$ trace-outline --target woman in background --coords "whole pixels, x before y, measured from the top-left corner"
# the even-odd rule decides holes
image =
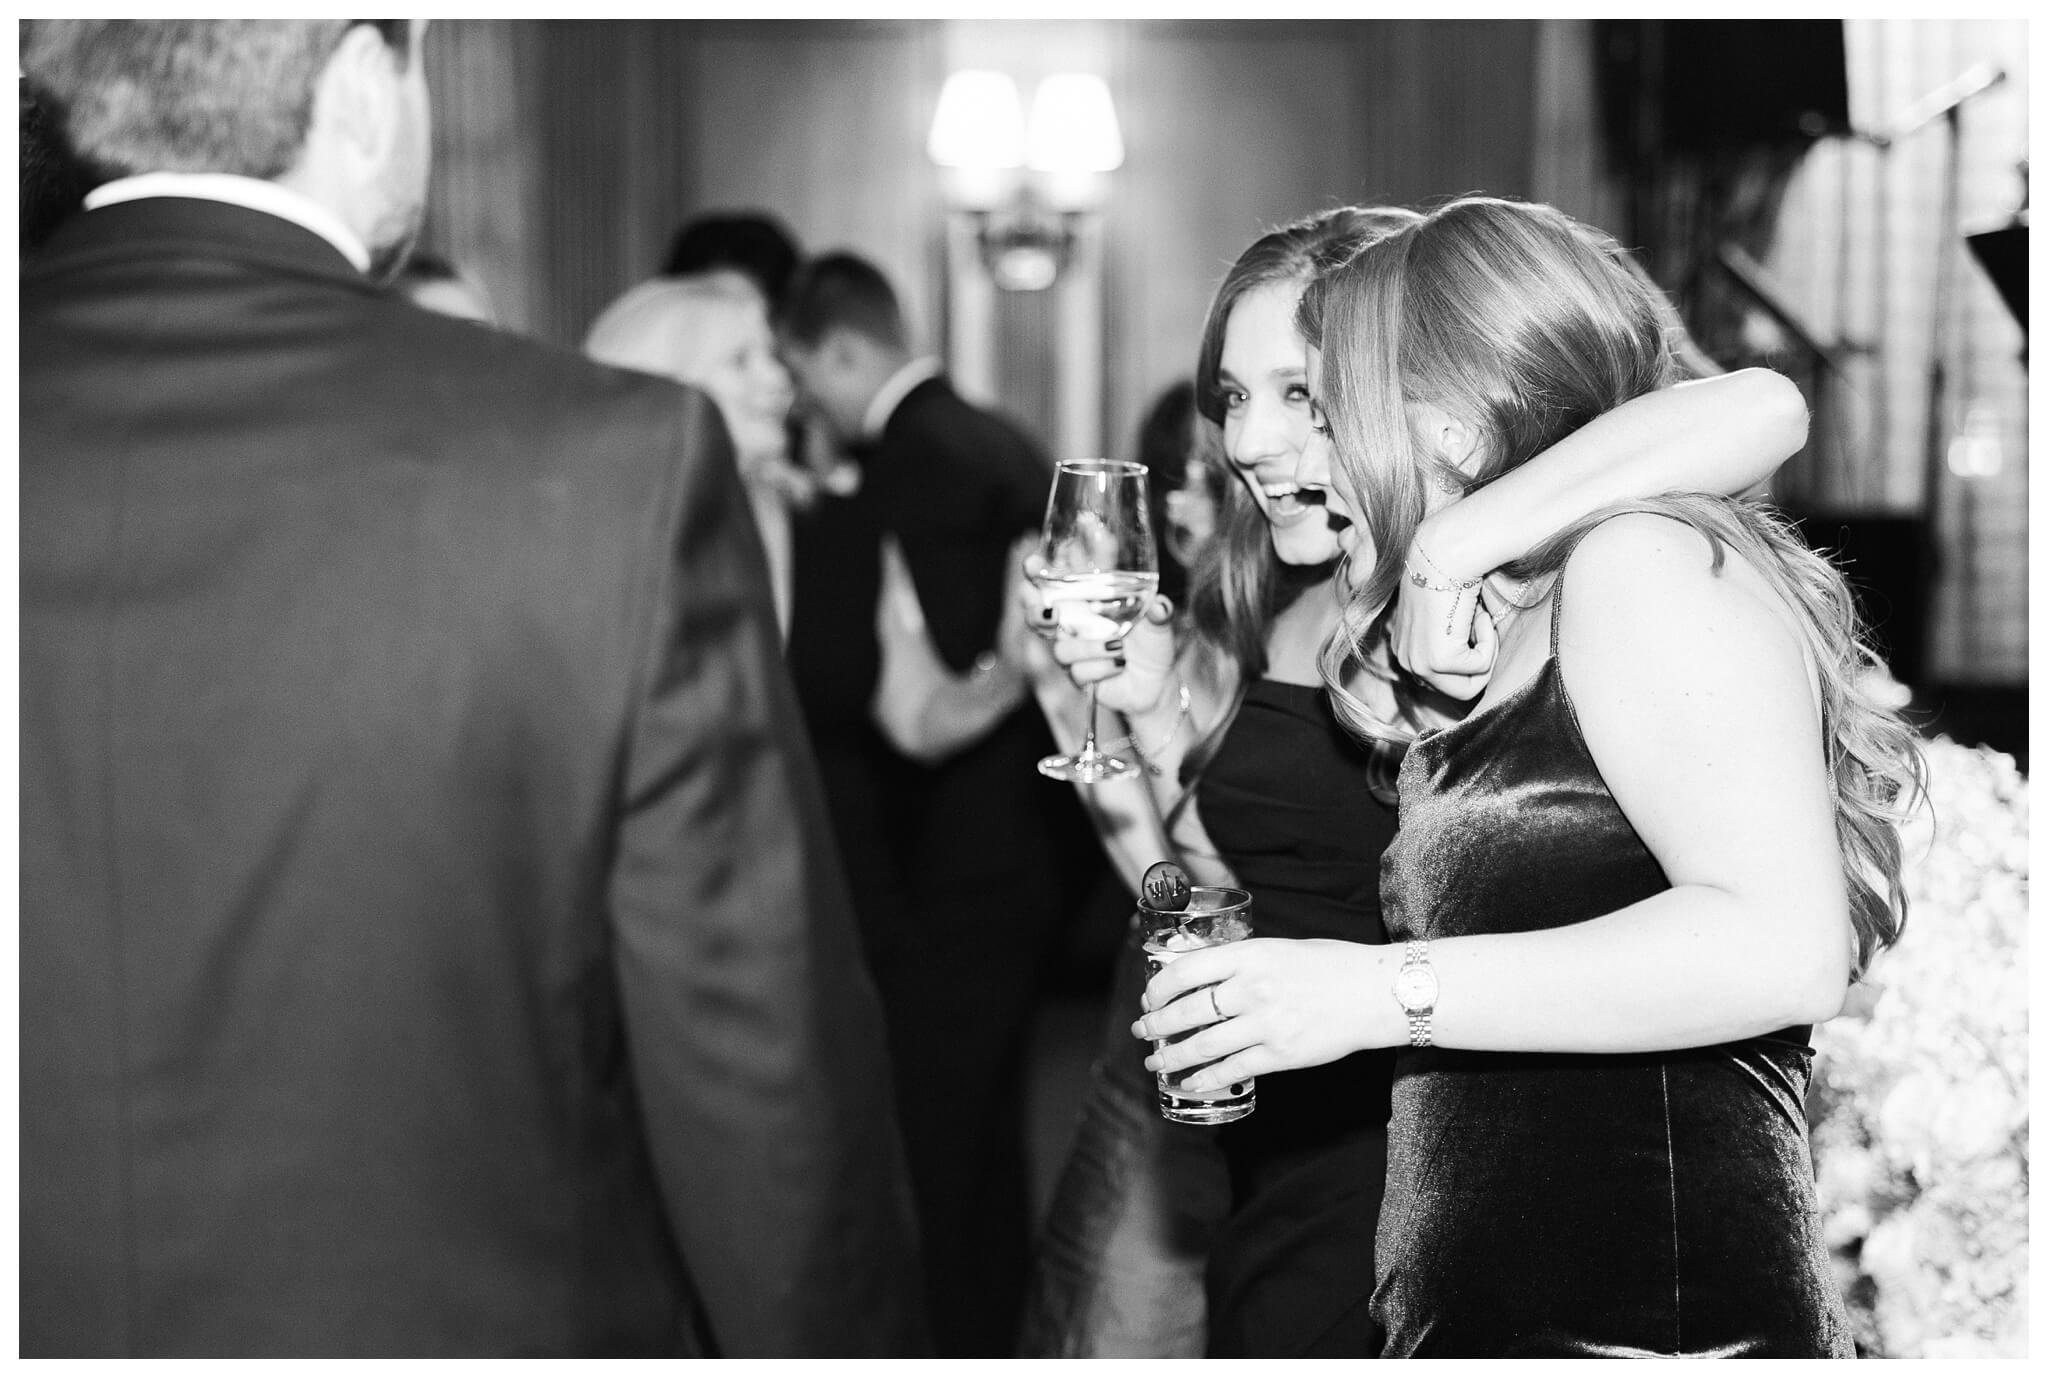
[[[751,280],[736,270],[720,270],[696,276],[652,279],[631,289],[603,311],[589,330],[584,351],[597,361],[664,375],[701,388],[713,397],[730,433],[749,501],[767,555],[778,623],[787,637],[790,615],[789,442],[786,423],[795,397],[790,377],[777,356],[764,297]]]
[[[1177,605],[1184,601],[1189,573],[1198,554],[1213,536],[1222,502],[1225,479],[1209,433],[1197,408],[1193,381],[1181,379],[1161,391],[1139,425],[1136,458],[1149,469],[1148,495],[1152,525],[1158,545],[1160,579],[1158,593]]]
[[[688,276],[656,278],[632,288],[601,314],[586,337],[585,351],[600,362],[656,373],[699,387],[714,399],[731,437],[740,474],[765,549],[777,619],[788,641],[797,601],[795,522],[833,483],[833,475],[792,459],[789,418],[794,401],[793,381],[777,355],[765,297],[750,276],[734,268]],[[1018,651],[973,676],[957,676],[945,667],[927,633],[923,613],[899,550],[885,539],[880,600],[873,619],[875,656],[866,673],[835,673],[834,698],[851,689],[860,695],[859,707],[898,750],[916,760],[938,759],[975,740],[1016,706],[1024,692],[1021,627],[1009,627],[1003,643]],[[859,634],[834,626],[834,639],[861,640]],[[806,649],[791,647],[792,663],[802,661]]]
[[[1469,717],[1436,730],[1403,706],[1378,653],[1380,619],[1397,589],[1477,582],[1411,537],[1516,478],[1534,456],[1665,389],[1675,371],[1667,308],[1610,241],[1549,208],[1475,198],[1453,203],[1361,252],[1321,283],[1302,310],[1336,440],[1335,508],[1358,522],[1344,537],[1360,574],[1323,667],[1345,723],[1373,742],[1411,741],[1400,774],[1400,832],[1387,850],[1382,893],[1389,944],[1261,940],[1188,954],[1149,983],[1140,1038],[1201,1030],[1147,1059],[1160,1070],[1218,1062],[1197,1075],[1205,1085],[1399,1047],[1373,1310],[1392,1355],[1848,1355],[1853,1352],[1818,1226],[1802,1105],[1810,1067],[1809,1026],[1839,1011],[1850,982],[1904,919],[1894,807],[1915,785],[1917,762],[1905,725],[1864,697],[1853,607],[1840,575],[1755,507],[1697,493],[1616,504],[1571,524],[1485,585],[1498,640],[1489,682]],[[1303,460],[1304,481],[1326,481],[1329,446],[1319,435]]]
[[[1384,943],[1379,903],[1380,854],[1395,832],[1391,790],[1399,750],[1362,746],[1341,732],[1325,700],[1317,658],[1341,614],[1340,541],[1357,527],[1296,471],[1311,430],[1306,348],[1293,323],[1297,301],[1313,277],[1419,218],[1404,209],[1344,208],[1267,234],[1244,252],[1220,286],[1205,327],[1196,375],[1198,406],[1232,471],[1216,536],[1197,565],[1184,618],[1160,601],[1120,644],[1053,640],[1053,656],[1078,682],[1100,681],[1101,702],[1122,712],[1146,770],[1140,779],[1082,791],[1129,886],[1158,858],[1178,859],[1196,883],[1241,883],[1252,891],[1258,933]],[[1213,1356],[1350,1356],[1378,1354],[1381,1339],[1368,1313],[1386,1137],[1392,1058],[1377,1049],[1262,1084],[1255,1114],[1214,1131],[1164,1124],[1154,1107],[1152,1081],[1126,1037],[1143,966],[1132,946],[1120,971],[1105,1052],[1045,1229],[1025,1340],[1026,1354],[1207,1353]],[[1614,499],[1685,485],[1741,490],[1763,479],[1803,441],[1805,412],[1795,388],[1775,374],[1753,370],[1650,395],[1559,444],[1487,502],[1446,516],[1431,539],[1486,569],[1523,553],[1572,520]],[[1483,686],[1490,629],[1467,590],[1414,588],[1393,652],[1435,688],[1414,693],[1447,717]],[[1057,730],[1078,739],[1076,696],[1042,680],[1039,696]],[[1212,1137],[1229,1169],[1225,1188],[1203,1155]],[[1035,609],[1038,594],[1025,582],[1018,599]],[[1206,1304],[1194,1284],[1206,1255]]]

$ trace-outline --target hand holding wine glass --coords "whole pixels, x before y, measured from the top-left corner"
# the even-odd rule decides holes
[[[1044,565],[1031,575],[1058,619],[1060,634],[1110,641],[1128,632],[1158,588],[1157,556],[1147,501],[1147,469],[1130,461],[1086,459],[1060,462],[1050,494],[1039,552]],[[1090,683],[1086,735],[1079,753],[1046,757],[1037,764],[1042,774],[1087,785],[1134,774],[1136,765],[1098,751],[1095,740],[1095,687]]]

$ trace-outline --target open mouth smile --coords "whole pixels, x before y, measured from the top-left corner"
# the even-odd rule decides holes
[[[1270,521],[1277,525],[1291,525],[1318,513],[1322,513],[1333,533],[1351,525],[1350,519],[1327,507],[1328,494],[1323,490],[1285,482],[1260,485]]]

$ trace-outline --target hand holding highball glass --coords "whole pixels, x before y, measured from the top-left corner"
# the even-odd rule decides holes
[[[1251,937],[1252,895],[1237,887],[1190,886],[1184,871],[1176,863],[1161,861],[1147,870],[1141,885],[1138,913],[1147,980],[1188,952]],[[1202,1067],[1155,1073],[1159,1111],[1169,1121],[1197,1124],[1222,1124],[1248,1116],[1256,1107],[1256,1079],[1248,1076],[1207,1091],[1192,1091],[1184,1083]],[[1222,1016],[1213,984],[1189,992],[1180,999],[1207,1000],[1209,1009]],[[1156,1051],[1192,1035],[1194,1030],[1152,1042]]]
[[[1158,587],[1158,566],[1147,492],[1147,467],[1136,462],[1099,459],[1061,461],[1048,500],[1040,551],[1045,566],[1033,576],[1049,605],[1056,610],[1060,633],[1102,642],[1119,638],[1134,626]],[[1082,749],[1073,755],[1048,756],[1037,763],[1042,774],[1087,785],[1136,773],[1136,765],[1097,750],[1095,738],[1095,685],[1089,684],[1087,726]]]

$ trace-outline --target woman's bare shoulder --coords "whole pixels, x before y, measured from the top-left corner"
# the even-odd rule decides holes
[[[1742,552],[1683,519],[1658,512],[1635,511],[1619,514],[1591,529],[1573,550],[1561,578],[1568,587],[1565,616],[1567,630],[1577,621],[1572,611],[1589,602],[1613,612],[1648,614],[1677,611],[1681,606],[1707,606],[1728,600],[1782,606]]]
[[[1659,512],[1629,511],[1612,516],[1590,529],[1573,548],[1567,566],[1574,585],[1581,580],[1626,580],[1646,574],[1710,573],[1713,562],[1713,544],[1702,530],[1679,518]]]
[[[1583,538],[1565,568],[1557,639],[1562,669],[1579,682],[1591,677],[1625,685],[1664,668],[1684,667],[1688,674],[1704,674],[1710,665],[1759,665],[1759,657],[1794,671],[1806,658],[1792,608],[1741,552],[1685,521],[1659,513],[1630,512],[1601,523]]]

